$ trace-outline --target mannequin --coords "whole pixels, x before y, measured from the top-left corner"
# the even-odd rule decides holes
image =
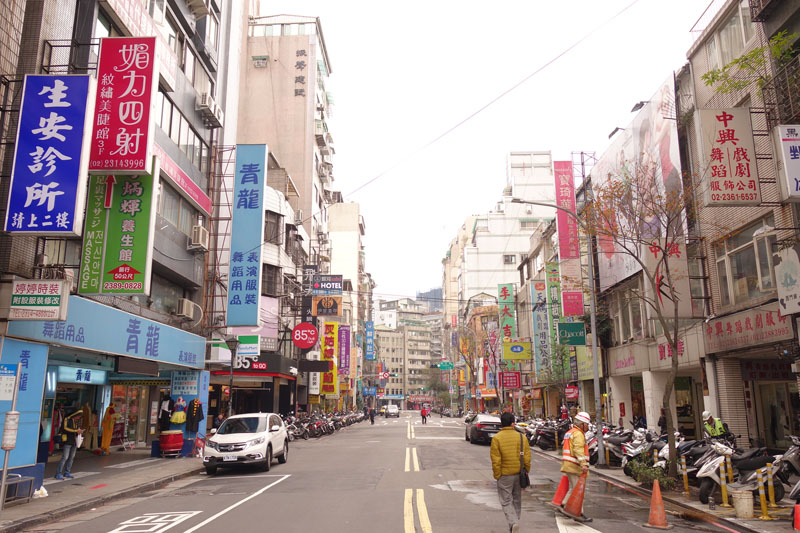
[[[102,422],[102,431],[101,448],[103,455],[109,454],[114,424],[115,406],[113,401],[106,409]]]
[[[177,401],[175,401],[173,406],[174,410],[171,416],[170,421],[174,424],[183,424],[186,420],[186,412],[185,412],[187,405],[185,401],[182,397],[178,397]]]
[[[159,430],[164,431],[169,430],[170,422],[170,418],[173,412],[174,407],[174,403],[172,399],[168,396],[163,396],[160,406],[159,417]]]
[[[198,398],[194,398],[189,404],[187,410],[186,431],[191,432],[197,432],[200,423],[204,418],[204,416],[202,404]]]

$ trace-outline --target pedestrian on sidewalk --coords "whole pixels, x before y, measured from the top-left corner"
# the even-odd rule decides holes
[[[509,526],[509,531],[515,533],[519,531],[519,523],[521,511],[520,460],[520,453],[522,450],[525,469],[530,472],[531,465],[531,455],[529,443],[514,428],[515,416],[511,413],[503,413],[500,418],[502,428],[491,440],[490,454],[494,479],[497,479],[497,488],[499,499]]]
[[[588,429],[590,424],[590,417],[588,413],[584,412],[579,412],[574,419],[574,425],[565,435],[563,443],[562,460],[561,470],[568,478],[570,487],[569,492],[565,495],[563,507],[569,500],[580,476],[584,474],[588,475],[589,467],[589,458],[588,445],[586,444],[585,433]],[[593,519],[585,517],[582,504],[581,511],[581,517],[587,523]]]
[[[62,457],[58,464],[55,480],[72,479],[71,469],[77,448],[76,437],[81,436],[83,432],[81,424],[82,410],[78,410],[65,418],[62,424],[61,430],[63,447]]]

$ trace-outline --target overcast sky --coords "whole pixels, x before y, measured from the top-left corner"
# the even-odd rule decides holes
[[[632,104],[649,98],[668,77],[683,65],[693,38],[690,31],[708,3],[694,0],[510,1],[489,2],[438,0],[392,2],[386,1],[262,1],[262,14],[319,15],[332,67],[328,88],[336,99],[330,128],[336,151],[334,162],[335,185],[348,201],[359,201],[365,219],[367,268],[377,283],[376,298],[414,296],[416,290],[441,286],[443,256],[466,216],[488,212],[501,196],[504,185],[506,153],[518,150],[551,150],[554,159],[569,159],[572,151],[593,151],[601,155],[610,142],[607,135],[617,126],[624,127],[633,117]],[[425,145],[552,60],[553,62],[509,94],[437,142],[420,151]],[[355,193],[350,192],[388,170],[383,176]]]

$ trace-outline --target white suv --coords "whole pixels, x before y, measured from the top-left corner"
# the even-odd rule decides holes
[[[395,417],[399,418],[400,414],[398,405],[389,405],[386,407],[385,416],[386,418],[391,417]]]
[[[278,415],[269,413],[235,415],[225,420],[217,431],[212,429],[204,450],[203,461],[207,474],[214,475],[219,467],[257,464],[264,471],[269,471],[273,458],[277,456],[279,463],[286,463],[288,456],[288,438],[287,429]]]

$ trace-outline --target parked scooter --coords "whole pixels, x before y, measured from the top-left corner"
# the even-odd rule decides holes
[[[753,491],[754,496],[758,496],[757,471],[765,467],[769,463],[773,464],[772,472],[766,472],[767,477],[772,476],[773,480],[775,501],[779,501],[785,496],[785,487],[778,477],[773,474],[781,469],[782,457],[778,456],[764,455],[766,449],[762,448],[753,449],[738,453],[734,453],[734,449],[722,441],[715,441],[710,445],[716,456],[707,461],[697,472],[697,477],[700,481],[700,491],[699,496],[700,502],[704,504],[708,503],[709,497],[720,486],[720,466],[727,456],[730,456],[734,472],[734,477],[737,487]]]

